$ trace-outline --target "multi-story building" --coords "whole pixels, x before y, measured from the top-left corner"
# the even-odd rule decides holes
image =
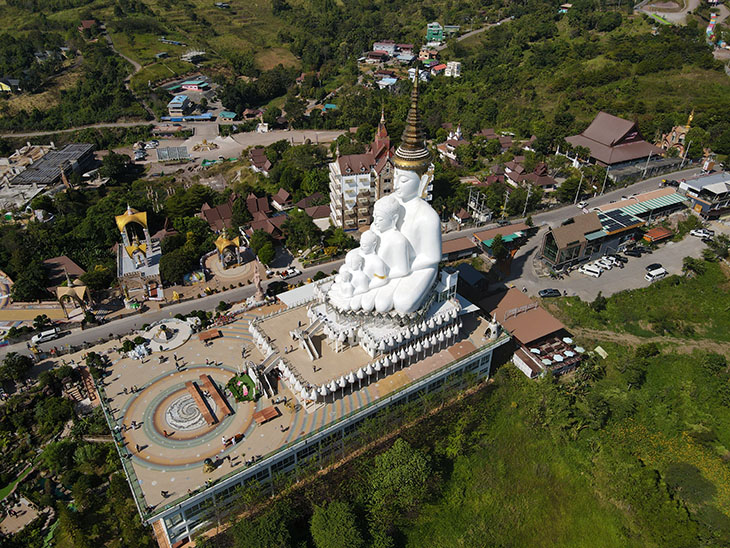
[[[730,212],[730,173],[726,172],[721,172],[705,175],[692,179],[681,181],[679,185],[679,192],[683,194],[690,200],[692,208],[706,219],[715,219]]]
[[[446,77],[452,77],[456,78],[461,76],[461,63],[457,61],[450,61],[446,64],[446,68],[444,73]]]
[[[369,150],[364,154],[338,156],[334,162],[330,163],[329,173],[330,177],[330,200],[331,220],[335,226],[347,229],[356,229],[360,226],[370,224],[372,220],[372,208],[375,201],[393,190],[392,170],[393,166],[391,159],[392,153],[390,141],[385,124],[384,115],[381,114],[381,120],[373,142]]]
[[[426,42],[442,42],[444,38],[444,30],[441,24],[437,22],[432,22],[427,25]]]
[[[190,105],[189,98],[185,95],[177,95],[167,104],[168,110],[170,116],[179,116],[184,115],[187,111]]]

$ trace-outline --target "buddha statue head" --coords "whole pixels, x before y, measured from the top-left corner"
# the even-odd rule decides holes
[[[432,178],[432,171],[431,156],[425,146],[425,133],[423,129],[418,111],[418,91],[420,86],[416,77],[411,95],[411,104],[401,142],[393,158],[394,170],[394,187],[397,197],[402,201],[408,201],[416,197],[424,197],[429,183]]]

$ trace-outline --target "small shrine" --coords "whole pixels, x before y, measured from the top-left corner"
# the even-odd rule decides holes
[[[236,237],[232,239],[228,239],[222,234],[216,239],[215,244],[217,251],[219,261],[224,270],[238,265],[241,263],[240,242],[240,237]]]

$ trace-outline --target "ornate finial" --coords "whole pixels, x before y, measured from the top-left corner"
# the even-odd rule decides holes
[[[686,124],[687,129],[688,131],[693,120],[694,114],[694,108],[693,108],[688,118],[687,125]]]
[[[411,95],[411,103],[401,143],[396,152],[394,158],[394,166],[399,169],[416,172],[421,176],[428,170],[430,163],[430,154],[426,148],[424,143],[425,139],[425,134],[421,124],[418,109],[419,68],[417,68],[413,89]]]
[[[70,278],[70,277],[67,270],[65,266],[62,268],[64,269],[64,273],[66,278],[68,288],[69,286],[70,288],[72,284]]]
[[[382,126],[385,122],[384,113],[384,105],[385,104],[381,105],[381,116],[380,123]]]

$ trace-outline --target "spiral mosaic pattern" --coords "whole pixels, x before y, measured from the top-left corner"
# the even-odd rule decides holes
[[[193,398],[190,394],[185,394],[173,401],[165,412],[165,422],[175,431],[190,431],[205,427],[207,424],[203,416]],[[217,414],[217,407],[211,398],[205,398],[213,413]]]

